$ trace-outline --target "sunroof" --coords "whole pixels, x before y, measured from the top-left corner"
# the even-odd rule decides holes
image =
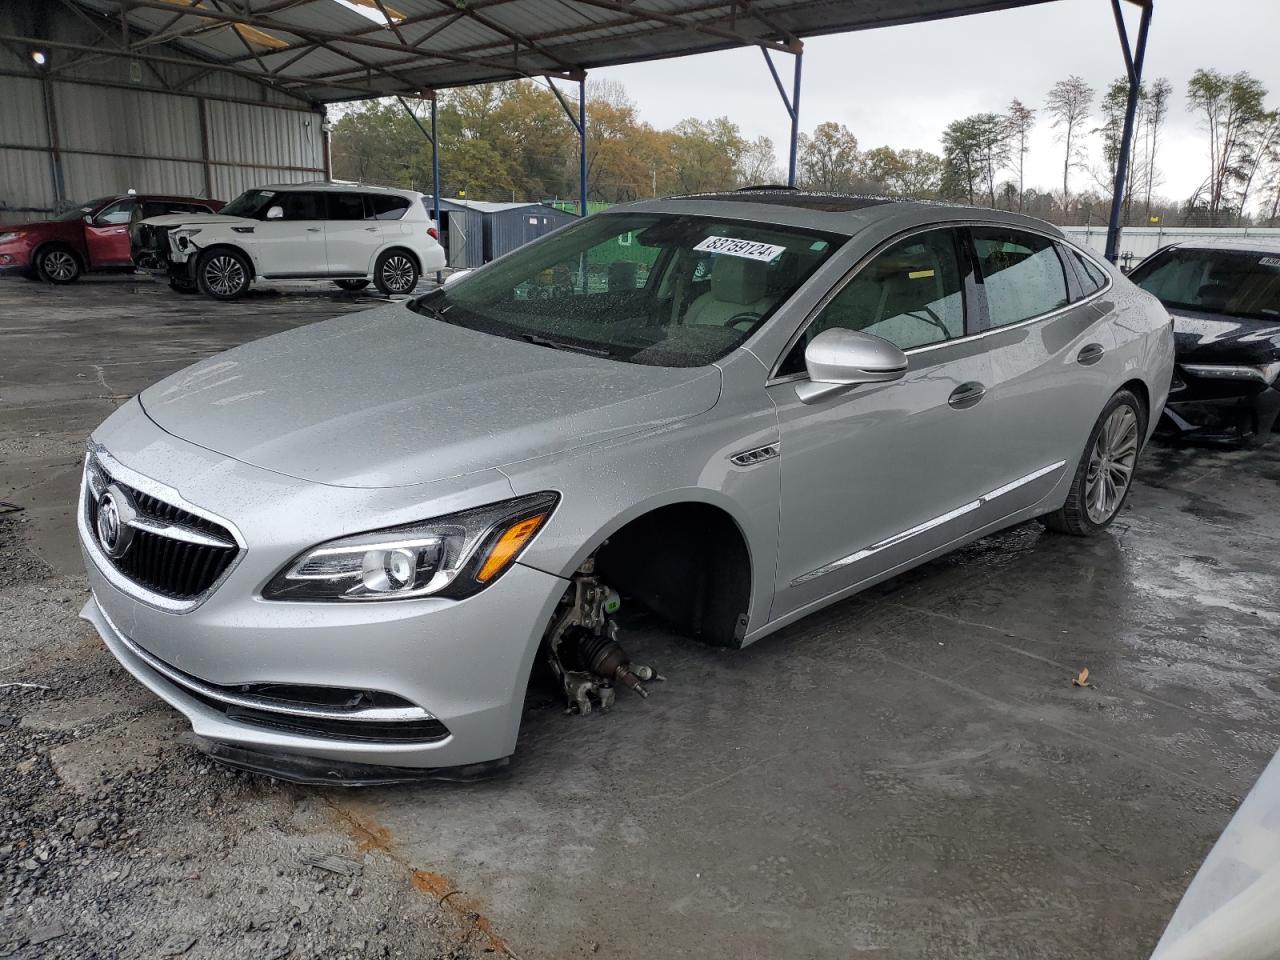
[[[732,192],[688,196],[683,199],[699,199],[723,201],[756,203],[803,208],[826,212],[848,212],[899,201],[889,197],[809,193],[785,189],[748,189]]]

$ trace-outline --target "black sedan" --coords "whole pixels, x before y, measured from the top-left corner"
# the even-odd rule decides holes
[[[1280,241],[1255,239],[1190,241],[1163,248],[1136,267],[1129,278],[1161,300],[1174,318],[1177,368],[1165,413],[1167,422],[1184,435],[1213,439],[1264,440],[1275,428],[1280,405]]]

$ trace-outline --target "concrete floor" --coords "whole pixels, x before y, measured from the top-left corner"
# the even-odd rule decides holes
[[[520,958],[615,957],[1139,958],[1147,956],[1189,879],[1280,741],[1280,489],[1280,441],[1254,452],[1157,446],[1148,449],[1127,511],[1107,534],[1087,541],[1054,536],[1035,523],[1006,531],[736,652],[696,647],[637,619],[625,636],[629,652],[669,677],[645,703],[624,694],[610,715],[567,719],[553,703],[530,709],[511,776],[480,785],[323,792],[363,847],[389,851],[424,891],[459,890]],[[84,435],[126,396],[197,358],[246,340],[377,301],[303,285],[229,305],[176,296],[148,282],[109,280],[62,288],[0,282],[0,497],[24,506],[30,548],[59,572],[78,575],[70,515]],[[1093,686],[1074,688],[1071,679],[1087,666]]]

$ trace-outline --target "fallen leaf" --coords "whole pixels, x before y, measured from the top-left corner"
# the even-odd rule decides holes
[[[1073,686],[1080,687],[1086,687],[1090,686],[1088,678],[1089,678],[1089,672],[1088,668],[1085,668],[1072,680]]]

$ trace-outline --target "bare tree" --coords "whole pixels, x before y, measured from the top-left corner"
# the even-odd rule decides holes
[[[817,125],[812,135],[800,134],[798,148],[798,161],[802,182],[807,188],[829,192],[850,191],[858,173],[859,156],[857,137],[842,124],[831,121],[826,121]]]
[[[1144,219],[1150,220],[1152,206],[1152,193],[1158,182],[1158,170],[1156,164],[1160,131],[1167,117],[1172,90],[1172,85],[1166,78],[1158,78],[1152,85],[1147,95],[1144,116],[1144,137],[1146,166],[1144,208]]]
[[[738,180],[740,186],[745,186],[776,183],[783,179],[779,170],[773,142],[768,136],[759,136],[754,140],[745,143],[738,161]]]
[[[1095,92],[1081,77],[1073,75],[1065,80],[1057,82],[1050,91],[1046,103],[1046,109],[1053,118],[1053,128],[1063,128],[1058,139],[1064,143],[1064,154],[1062,198],[1064,215],[1069,205],[1070,193],[1070,172],[1073,166],[1080,166],[1084,158],[1081,143],[1083,139],[1082,127],[1088,120]]]
[[[1260,81],[1243,71],[1229,76],[1212,69],[1197,69],[1188,83],[1187,91],[1188,103],[1192,109],[1200,112],[1209,139],[1210,173],[1204,184],[1192,199],[1192,203],[1201,202],[1215,222],[1234,205],[1233,189],[1245,180],[1247,163],[1246,156],[1248,138],[1264,113],[1263,102],[1267,91]]]
[[[1023,209],[1024,184],[1024,164],[1025,156],[1029,152],[1028,139],[1035,122],[1036,111],[1027,107],[1015,97],[1009,104],[1006,123],[1011,147],[1017,152],[1017,199],[1019,212]]]

